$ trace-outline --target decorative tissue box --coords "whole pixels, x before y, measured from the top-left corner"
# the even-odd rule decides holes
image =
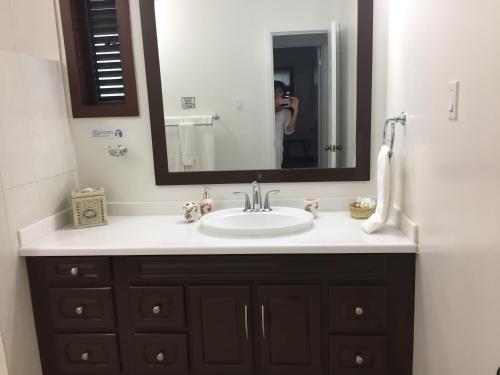
[[[101,187],[96,188],[88,188],[81,190],[72,191],[71,195],[72,203],[74,224],[75,228],[83,228],[104,225],[108,224],[106,201],[104,189]]]

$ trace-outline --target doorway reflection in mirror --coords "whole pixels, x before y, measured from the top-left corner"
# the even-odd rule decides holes
[[[323,143],[331,143],[330,136],[338,133],[337,124],[330,117],[331,106],[335,104],[331,101],[332,93],[338,89],[332,86],[332,66],[330,60],[333,55],[329,41],[331,37],[329,32],[317,31],[300,31],[296,32],[272,33],[273,55],[273,66],[275,94],[275,140],[276,168],[286,169],[307,168],[335,167],[323,147]],[[291,107],[296,105],[298,110],[298,98],[300,98],[300,114]]]

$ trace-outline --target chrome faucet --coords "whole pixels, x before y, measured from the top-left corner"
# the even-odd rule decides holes
[[[262,193],[260,183],[255,180],[252,184],[252,202],[250,205],[250,199],[248,194],[244,192],[234,192],[233,195],[240,195],[245,197],[245,203],[244,212],[268,212],[272,211],[270,200],[270,195],[275,193],[279,193],[281,190],[272,190],[268,192],[265,196],[265,201],[262,200]]]
[[[239,196],[244,196],[245,200],[245,206],[243,212],[249,212],[253,211],[252,207],[251,206],[249,197],[247,193],[245,192],[235,192],[232,194]]]
[[[256,181],[255,180],[252,184],[252,188],[253,198],[252,207],[253,211],[258,211],[259,211],[263,210],[262,195],[261,190],[260,183]],[[260,208],[257,210],[257,204]]]
[[[270,202],[270,195],[276,193],[276,194],[280,192],[280,190],[272,190],[268,192],[267,193],[265,197],[265,201],[263,211],[270,212],[268,211],[272,211],[271,205]]]

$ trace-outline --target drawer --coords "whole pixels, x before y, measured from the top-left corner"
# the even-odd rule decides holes
[[[49,297],[50,313],[53,327],[60,329],[113,329],[115,326],[115,318],[113,302],[113,297],[111,288],[51,288],[49,291]]]
[[[387,338],[378,336],[330,336],[330,369],[329,374],[334,375],[387,375]]]
[[[63,258],[58,257],[54,258],[45,258],[45,272],[49,282],[71,282],[84,281],[105,282],[110,280],[111,276],[109,259],[105,257],[91,257],[85,258],[65,257]]]
[[[80,334],[72,335],[56,335],[56,358],[53,359],[57,364],[60,374],[80,374],[103,375],[114,375],[120,373],[120,364],[117,341],[117,336],[112,334],[100,335]]]
[[[188,375],[188,352],[187,335],[181,334],[136,334],[134,337],[135,375]]]
[[[218,256],[208,257],[204,256],[134,257],[127,258],[127,275],[129,282],[159,282],[166,281],[171,282],[180,278],[184,280],[198,280],[217,279],[225,280],[236,275],[237,279],[268,280],[270,275],[275,279],[289,280],[292,274],[299,278],[305,275],[310,279],[312,273],[315,277],[346,282],[351,281],[384,283],[387,279],[387,256],[378,254],[373,255],[344,254],[339,255],[272,255],[256,257],[252,255],[230,256]]]
[[[130,314],[134,327],[139,328],[155,328],[159,329],[170,328],[181,328],[185,327],[185,308],[184,291],[183,287],[132,287],[130,290]]]
[[[330,307],[329,314],[330,328],[333,332],[354,333],[381,333],[385,331],[387,324],[387,289],[384,287],[329,287],[329,301]]]

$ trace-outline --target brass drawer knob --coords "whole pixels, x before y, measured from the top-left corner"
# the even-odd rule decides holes
[[[79,268],[77,267],[71,267],[70,270],[70,275],[73,276],[77,276],[79,273]]]
[[[84,307],[83,306],[79,306],[75,308],[75,314],[78,315],[82,315],[84,311]]]
[[[165,358],[165,356],[163,352],[161,352],[157,354],[156,358],[157,362],[164,362]]]
[[[360,355],[358,355],[355,357],[355,361],[358,366],[359,366],[363,365],[365,361],[364,358]]]
[[[81,356],[81,360],[84,361],[88,361],[90,357],[90,354],[87,352],[83,353]]]
[[[153,307],[152,310],[153,314],[157,315],[160,314],[161,310],[161,307],[157,305]]]
[[[359,306],[355,308],[355,314],[358,316],[363,316],[364,314],[364,309],[361,307]]]

